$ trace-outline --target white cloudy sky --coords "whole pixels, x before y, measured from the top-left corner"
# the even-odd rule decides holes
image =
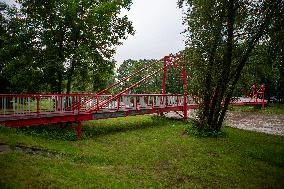
[[[184,26],[182,24],[182,11],[177,8],[177,0],[133,0],[133,4],[131,7],[130,11],[124,11],[123,14],[127,14],[129,18],[133,23],[134,28],[136,32],[134,36],[129,36],[127,40],[123,41],[123,45],[122,45],[117,48],[117,52],[114,58],[120,65],[125,59],[159,59],[166,55],[172,53],[176,53],[184,48],[184,36],[180,33],[184,30]],[[11,4],[15,0],[3,0]]]
[[[133,21],[133,26],[137,33],[133,36],[129,36],[129,38],[124,42],[122,46],[118,47],[117,52],[114,58],[120,63],[126,59],[149,59],[154,58],[159,59],[166,55],[170,53],[175,53],[184,48],[183,35],[179,34],[184,30],[184,26],[182,24],[182,11],[177,8],[177,0],[133,0],[133,4],[130,11],[126,13],[128,14],[130,20]]]

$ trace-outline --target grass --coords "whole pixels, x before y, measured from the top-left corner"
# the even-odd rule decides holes
[[[268,114],[284,114],[284,104],[273,103],[269,103],[271,104],[266,105],[263,113]],[[229,110],[234,111],[251,112],[262,112],[262,110],[261,105],[255,106],[250,105],[247,105],[243,106],[229,106]]]
[[[0,127],[0,143],[9,144],[14,151],[0,153],[0,188],[282,188],[284,184],[284,137],[276,136],[224,127],[222,136],[211,138],[200,138],[189,135],[184,132],[188,125],[181,121],[151,116],[137,116],[122,118],[85,122],[83,126],[84,131],[83,140],[76,142],[72,125],[58,126],[53,125],[18,129],[11,129]],[[39,149],[59,155],[60,156],[47,156],[46,154],[28,153],[18,150],[17,145]]]

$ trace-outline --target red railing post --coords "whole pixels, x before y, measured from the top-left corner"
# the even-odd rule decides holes
[[[176,104],[177,108],[179,105],[179,99],[177,94],[176,96]]]
[[[58,98],[58,103],[59,103],[58,107],[58,111],[62,111],[62,98],[64,97],[60,96]]]
[[[97,102],[96,106],[97,108],[97,112],[99,109],[99,96],[97,94],[96,98],[96,102]]]
[[[40,110],[40,97],[38,96],[36,97],[37,103],[37,114],[39,114]]]
[[[117,100],[117,111],[119,111],[120,107],[120,100],[121,96],[119,96]]]
[[[78,109],[78,115],[81,110],[81,97],[80,96],[76,97],[78,98],[78,104],[79,102]]]
[[[55,96],[55,111],[58,111],[58,96]]]
[[[135,109],[138,110],[138,101],[137,97],[138,99],[137,95],[135,98],[134,96],[135,102]]]

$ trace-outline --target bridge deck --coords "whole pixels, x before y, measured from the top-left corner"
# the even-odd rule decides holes
[[[25,114],[18,114],[0,115],[0,124],[4,124],[5,126],[12,127],[20,127],[33,125],[46,124],[65,122],[71,122],[84,121],[110,118],[130,116],[148,114],[167,112],[174,111],[183,111],[183,106],[165,106],[161,107],[141,108],[138,109],[130,108],[120,108],[119,110],[109,109],[105,109],[94,112],[80,111],[81,112],[72,111],[60,112],[62,111],[52,112],[44,112],[36,113],[36,112]],[[189,109],[193,109],[197,108],[197,104],[191,104],[186,107]]]
[[[85,121],[92,120],[112,118],[121,117],[149,114],[168,112],[175,111],[184,111],[182,104],[178,106],[150,106],[147,108],[129,108],[121,107],[118,109],[111,108],[105,109],[101,109],[97,111],[93,112],[89,112],[85,110],[83,111],[62,111],[46,112],[42,112],[36,113],[38,112],[12,114],[0,115],[0,124],[10,127],[19,127],[35,125],[56,123],[71,122]],[[262,104],[262,102],[235,102],[230,104],[235,106],[242,105],[246,105],[250,104],[253,105]],[[197,109],[199,105],[195,104],[187,104],[187,109]]]

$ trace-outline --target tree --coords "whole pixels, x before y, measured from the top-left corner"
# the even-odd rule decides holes
[[[16,7],[10,7],[4,3],[0,3],[0,14],[1,24],[0,26],[1,30],[0,35],[1,46],[0,51],[0,67],[1,93],[23,93],[28,92],[35,93],[40,91],[45,87],[39,82],[42,81],[42,73],[39,69],[35,69],[37,63],[33,60],[36,58],[37,51],[34,47],[35,44],[33,40],[31,40],[33,33],[27,30],[27,27],[25,27],[25,23]]]
[[[127,17],[120,14],[122,9],[129,9],[131,4],[131,0],[113,1],[98,0],[94,2],[89,0],[41,0],[37,1],[33,0],[17,0],[21,7],[18,11],[20,16],[13,15],[22,23],[12,38],[16,36],[24,37],[28,33],[29,37],[25,39],[31,44],[33,51],[29,56],[33,70],[39,70],[44,78],[37,80],[48,85],[48,91],[55,93],[63,93],[61,92],[71,93],[74,81],[76,84],[73,91],[84,91],[91,88],[96,91],[102,86],[108,76],[113,74],[115,64],[112,58],[115,52],[116,46],[121,44],[121,39],[126,39],[128,34],[134,34],[132,24]],[[21,65],[20,68],[26,69],[26,66]],[[12,46],[6,43],[7,48]],[[18,59],[22,59],[19,55]]]
[[[38,33],[39,38],[43,41],[43,46],[46,45],[46,49],[52,51],[57,48],[57,55],[54,62],[61,62],[61,64],[55,64],[56,69],[61,71],[58,75],[60,84],[60,78],[62,73],[66,73],[66,92],[70,94],[74,77],[89,77],[89,74],[83,75],[78,70],[84,70],[84,73],[90,73],[92,78],[98,78],[98,75],[103,75],[102,71],[109,72],[109,70],[114,68],[114,63],[111,59],[115,51],[115,47],[120,44],[120,39],[125,39],[128,33],[133,34],[133,29],[131,23],[126,16],[120,16],[120,11],[124,8],[129,9],[131,4],[131,0],[115,1],[104,1],[102,0],[94,2],[88,0],[70,1],[63,0],[51,1],[44,1],[22,0],[23,10],[31,16],[31,23],[41,28]],[[104,65],[105,69],[101,69]]]
[[[7,44],[8,39],[7,39],[9,36],[7,30],[7,19],[2,13],[2,11],[6,9],[7,5],[3,3],[0,3],[0,82],[1,84],[0,93],[6,93],[9,85],[9,81],[3,76],[3,70],[5,66],[6,62],[5,62],[8,58],[6,54],[3,50],[5,45],[6,42]]]
[[[187,11],[183,22],[189,26],[186,32],[188,37],[187,44],[190,51],[187,56],[187,60],[193,70],[197,88],[200,99],[199,110],[199,120],[196,125],[198,129],[210,131],[219,131],[221,127],[229,104],[244,68],[247,64],[250,57],[253,52],[256,45],[263,44],[267,42],[271,42],[270,34],[283,28],[284,3],[280,0],[274,1],[268,1],[224,0],[216,0],[212,1],[198,0],[178,0],[179,7],[186,5]]]
[[[244,94],[248,94],[251,90],[250,88],[252,83],[258,83],[256,84],[265,83],[265,97],[269,100],[271,96],[282,98],[280,96],[282,91],[284,82],[283,79],[284,75],[282,67],[284,59],[282,54],[277,54],[277,52],[272,52],[271,46],[268,44],[260,44],[256,46],[243,70],[243,74],[241,76],[235,92],[235,95],[239,96]],[[282,49],[280,47],[277,51]],[[274,47],[275,43],[273,46]]]

